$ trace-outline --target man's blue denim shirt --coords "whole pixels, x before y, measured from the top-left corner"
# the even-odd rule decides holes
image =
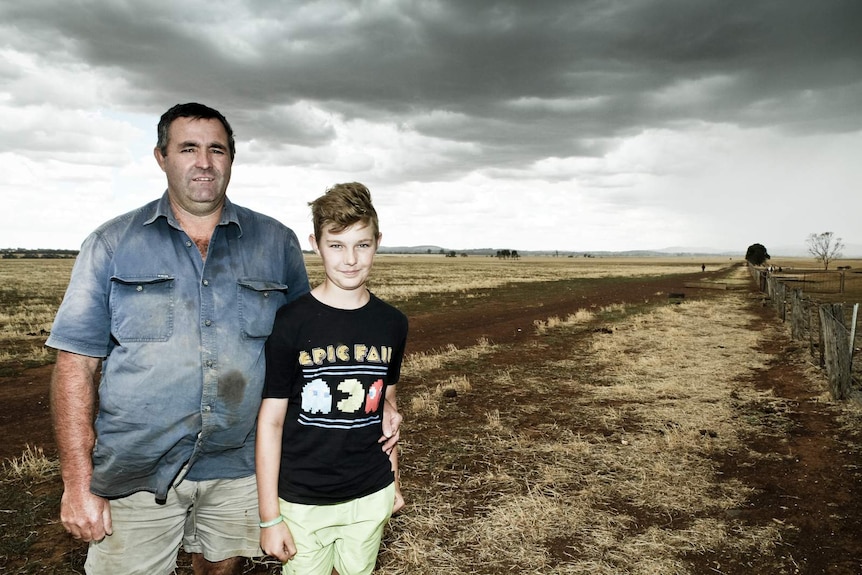
[[[271,330],[276,309],[310,290],[297,235],[274,219],[226,201],[221,221],[212,236],[206,261],[175,220],[166,193],[160,199],[103,224],[84,241],[47,343],[52,348],[103,359],[91,491],[100,496],[117,498],[145,489],[163,501],[173,480],[188,462],[188,480],[246,477],[254,473],[255,426],[264,378],[264,343]]]

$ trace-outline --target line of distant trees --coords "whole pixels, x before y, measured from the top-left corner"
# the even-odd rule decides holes
[[[78,250],[44,249],[5,248],[0,250],[0,258],[5,259],[59,259],[74,258],[79,254]]]

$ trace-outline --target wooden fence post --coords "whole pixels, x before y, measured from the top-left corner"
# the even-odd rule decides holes
[[[815,313],[819,313],[819,316],[817,324],[819,326],[818,335],[819,368],[824,368],[826,365],[824,336],[824,324],[823,317],[824,311],[823,309],[826,304],[822,304]]]
[[[776,281],[776,286],[775,293],[777,310],[780,318],[782,322],[786,321],[786,287],[784,283]]]
[[[851,375],[852,378],[852,372],[853,358],[855,350],[856,327],[859,307],[859,303],[854,303],[853,308],[849,338],[849,360]]]
[[[809,351],[810,356],[815,357],[815,348],[818,344],[820,331],[819,326],[820,325],[816,302],[809,299],[805,303],[806,320],[808,329]],[[816,337],[818,341],[814,341]]]
[[[850,356],[848,343],[848,331],[844,324],[843,304],[822,304],[819,309],[822,345],[821,354],[824,360],[832,398],[836,400],[842,400],[849,398],[851,387]]]
[[[792,290],[791,305],[791,334],[793,339],[797,341],[803,339],[804,327],[804,322],[805,316],[803,312],[803,297],[802,290],[798,288]]]

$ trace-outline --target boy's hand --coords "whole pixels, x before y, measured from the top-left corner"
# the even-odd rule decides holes
[[[402,493],[398,485],[396,485],[396,489],[394,503],[392,513],[394,515],[396,514],[404,508],[406,504]]]
[[[292,535],[286,523],[282,522],[271,527],[261,528],[260,540],[261,547],[265,554],[269,555],[276,558],[284,564],[296,555],[297,551]]]
[[[396,446],[400,437],[400,425],[403,419],[401,415],[390,401],[386,400],[384,404],[382,419],[382,425],[383,435],[378,442],[382,444],[383,449],[388,455]]]

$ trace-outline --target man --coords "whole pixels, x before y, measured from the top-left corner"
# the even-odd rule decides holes
[[[84,241],[47,344],[59,350],[51,386],[52,413],[64,485],[60,520],[73,537],[90,542],[85,568],[88,574],[173,573],[180,544],[192,555],[195,573],[213,575],[240,573],[243,556],[260,555],[254,467],[255,423],[264,377],[264,344],[278,308],[310,290],[296,234],[275,220],[231,203],[226,196],[236,149],[232,129],[222,113],[194,102],[172,107],[160,118],[155,158],[167,177],[167,190],[160,199],[103,224]],[[391,449],[397,439],[398,416],[390,411],[385,419],[391,437],[384,447]],[[97,392],[96,377],[101,362],[101,377]]]

